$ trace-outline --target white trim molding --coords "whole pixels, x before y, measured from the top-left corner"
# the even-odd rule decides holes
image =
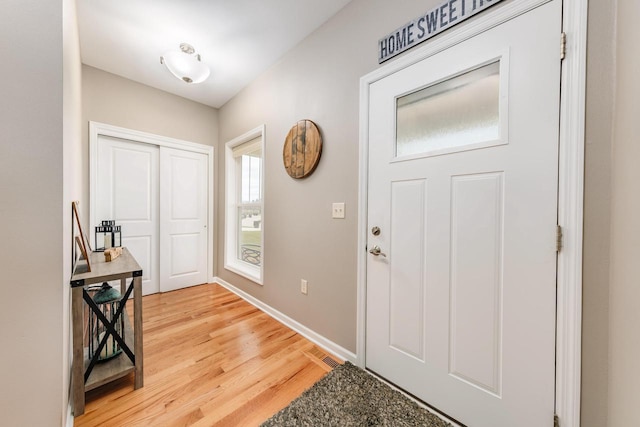
[[[102,135],[160,146],[205,154],[209,154],[213,153],[213,146],[206,145],[183,140],[135,130],[115,126],[93,121],[89,121],[90,135],[90,142],[94,141],[98,135]]]
[[[556,365],[556,412],[562,427],[580,427],[581,376],[582,294],[584,187],[585,115],[586,95],[586,69],[588,0],[563,0],[563,30],[566,34],[566,55],[562,65],[560,116],[559,185],[558,222],[563,230],[563,247],[558,257]]]
[[[341,359],[355,364],[356,360],[356,355],[343,347],[337,344],[286,315],[256,298],[234,286],[228,282],[218,277],[214,277],[214,282],[222,286],[265,313],[276,320],[293,330],[315,344],[332,354]]]
[[[68,427],[74,427],[74,417],[72,407],[72,401],[70,398],[67,407],[67,411],[66,422],[65,426]]]
[[[562,252],[558,253],[556,367],[556,412],[563,427],[580,427],[581,382],[582,260],[584,173],[584,139],[586,84],[586,48],[588,0],[563,0],[563,31],[567,36],[567,51],[562,67],[561,85],[558,222],[562,226],[564,239]],[[364,368],[366,363],[366,300],[367,224],[369,97],[369,86],[381,79],[550,1],[546,0],[522,0],[499,5],[487,13],[468,23],[455,28],[420,47],[362,77],[360,81],[358,230],[357,285],[357,365]]]
[[[234,273],[244,277],[260,285],[263,285],[264,261],[265,256],[264,247],[265,216],[264,210],[265,167],[266,163],[265,154],[266,126],[263,124],[225,143],[225,161],[224,206],[225,215],[224,220],[224,268]],[[237,192],[236,184],[239,179],[240,172],[234,162],[233,153],[233,148],[257,138],[261,138],[262,165],[260,178],[262,185],[260,206],[261,210],[261,222],[263,231],[261,237],[261,262],[259,267],[248,264],[228,255],[232,253],[237,253],[238,235],[237,224]],[[229,220],[234,217],[234,221]]]
[[[214,240],[216,236],[214,232],[214,219],[215,159],[215,148],[211,146],[149,133],[115,126],[97,122],[89,121],[89,142],[90,162],[89,167],[90,181],[89,198],[90,202],[89,209],[90,224],[89,229],[93,229],[97,222],[95,217],[96,203],[95,196],[97,192],[95,186],[97,182],[97,160],[98,136],[103,135],[141,143],[199,153],[207,155],[207,167],[208,171],[207,180],[207,195],[208,199],[207,204],[208,213],[207,218],[207,278],[214,278]]]

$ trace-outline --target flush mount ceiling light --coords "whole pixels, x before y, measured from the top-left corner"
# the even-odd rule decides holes
[[[179,79],[187,83],[200,83],[207,79],[210,73],[209,67],[201,62],[201,56],[197,54],[192,46],[183,42],[180,46],[180,51],[169,51],[160,57],[161,64],[166,65],[170,72]]]

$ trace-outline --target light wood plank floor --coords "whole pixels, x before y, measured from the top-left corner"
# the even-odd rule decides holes
[[[75,426],[257,426],[282,408],[332,369],[322,360],[328,356],[341,363],[337,358],[329,355],[312,343],[217,284],[206,284],[168,293],[143,297],[144,365],[144,387],[134,391],[132,375],[88,393],[85,414],[75,418]]]

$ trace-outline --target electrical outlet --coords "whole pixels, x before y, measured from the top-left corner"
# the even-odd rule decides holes
[[[301,292],[302,294],[307,295],[308,293],[308,284],[307,280],[303,279],[301,279]]]
[[[333,203],[332,208],[332,218],[337,219],[344,219],[345,217],[345,204],[346,203],[343,202],[339,203]]]

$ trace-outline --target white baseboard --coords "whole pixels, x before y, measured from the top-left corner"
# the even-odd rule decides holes
[[[222,286],[232,292],[278,321],[306,338],[325,350],[343,360],[356,364],[356,355],[323,336],[319,334],[286,315],[261,301],[247,293],[237,288],[228,282],[218,277],[214,277],[214,282]]]
[[[72,405],[71,400],[70,400],[67,407],[67,411],[66,422],[65,426],[68,427],[74,427],[74,418],[72,410]]]

